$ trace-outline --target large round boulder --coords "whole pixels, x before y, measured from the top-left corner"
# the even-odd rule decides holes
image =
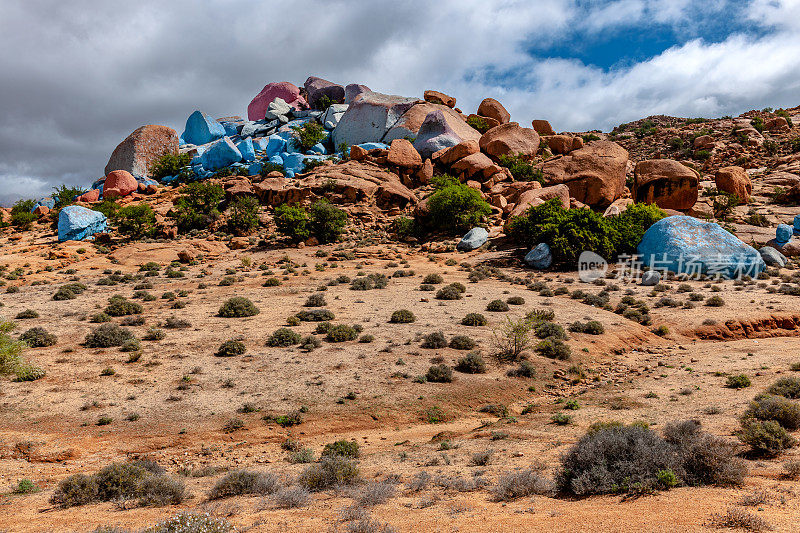
[[[608,141],[593,141],[565,156],[551,159],[541,166],[547,185],[564,184],[569,188],[569,196],[587,205],[598,208],[606,208],[623,194],[625,184],[628,152],[618,144]]]
[[[307,107],[306,101],[300,94],[300,89],[295,85],[290,82],[275,82],[266,84],[259,94],[254,97],[248,106],[248,119],[252,121],[265,119],[265,115],[269,105],[275,98],[280,98],[290,105],[299,109],[303,109]]]
[[[664,270],[693,277],[701,275],[719,276],[730,279],[748,275],[754,278],[767,267],[760,253],[715,223],[702,221],[693,217],[678,215],[664,218],[651,226],[645,233],[638,249],[643,264],[654,270]]]
[[[715,182],[718,190],[735,195],[743,202],[748,204],[752,190],[751,181],[747,173],[742,167],[736,166],[727,166],[719,169],[715,176]]]
[[[103,197],[106,199],[112,199],[118,197],[123,197],[135,192],[138,188],[138,183],[135,177],[125,170],[114,170],[107,175],[103,185]]]
[[[486,98],[480,103],[477,114],[481,116],[491,118],[502,124],[510,122],[510,114],[500,102],[492,98]]]
[[[682,211],[690,209],[695,205],[698,197],[698,185],[700,177],[699,173],[677,161],[666,159],[652,159],[638,162],[634,170],[634,186],[633,195],[637,202],[654,203],[663,209],[672,209]]]
[[[135,130],[114,149],[105,168],[105,174],[115,170],[124,170],[138,177],[145,177],[149,176],[150,167],[165,154],[175,155],[178,151],[178,136],[175,130],[166,126],[156,125],[145,125]]]
[[[307,95],[307,102],[312,107],[316,107],[323,97],[327,97],[330,103],[344,103],[345,99],[345,88],[342,86],[318,77],[311,76],[305,81],[304,85]]]
[[[410,98],[373,92],[366,92],[358,95],[353,99],[348,108],[341,117],[336,127],[333,131],[333,144],[338,147],[342,142],[350,146],[370,142],[383,142],[384,137],[391,127],[398,121],[401,116],[420,100],[416,98]]]
[[[94,234],[105,232],[107,228],[107,221],[106,216],[99,212],[88,209],[84,207],[73,205],[62,208],[59,214],[58,227],[58,241],[62,242],[70,240],[81,241],[91,238]]]
[[[480,137],[479,145],[482,151],[496,160],[503,155],[520,155],[526,158],[532,158],[538,151],[540,140],[539,134],[531,128],[522,128],[515,122],[501,124],[489,130]]]

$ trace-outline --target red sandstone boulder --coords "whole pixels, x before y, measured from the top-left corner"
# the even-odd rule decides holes
[[[634,171],[634,184],[633,195],[637,202],[655,203],[663,209],[672,209],[680,211],[691,209],[697,201],[698,193],[699,173],[677,161],[665,159],[638,161]]]
[[[389,164],[405,168],[417,168],[421,167],[423,163],[422,158],[409,140],[405,139],[394,139],[391,143],[387,156],[387,160]]]
[[[540,138],[538,134],[535,130],[528,128],[521,128],[517,122],[506,123],[491,129],[481,136],[479,144],[481,150],[496,160],[503,155],[511,155],[518,154],[526,158],[531,158],[537,154],[540,142]]]
[[[534,119],[532,122],[533,129],[537,131],[540,135],[556,135],[548,120]]]
[[[752,190],[751,181],[747,173],[742,167],[737,166],[721,167],[715,175],[715,182],[718,190],[731,194],[735,194],[743,202],[748,204]]]
[[[569,188],[565,185],[562,184],[553,186],[540,188],[531,188],[521,193],[518,197],[514,207],[509,214],[509,218],[523,215],[530,207],[534,207],[541,204],[550,199],[557,198],[561,201],[564,208],[569,210],[570,204]]]
[[[426,90],[424,93],[424,100],[429,103],[438,104],[444,105],[451,108],[454,108],[456,104],[456,98],[445,94],[438,91],[430,90]]]
[[[574,143],[572,136],[564,135],[553,135],[546,138],[547,143],[553,154],[566,154],[572,151]]]
[[[504,124],[510,122],[510,114],[501,103],[492,98],[486,98],[480,103],[477,113],[478,115],[491,118],[497,120],[500,124]]]
[[[433,155],[433,159],[446,165],[449,165],[454,163],[460,159],[479,152],[480,150],[479,144],[477,140],[471,140],[467,141],[464,141],[452,147],[443,149]]]
[[[93,189],[81,195],[77,199],[77,201],[82,202],[87,202],[87,203],[99,201],[100,195],[100,189]]]
[[[569,189],[570,196],[591,207],[604,208],[622,196],[625,186],[626,171],[628,160],[628,152],[618,144],[608,141],[594,141],[581,148],[573,151],[568,155],[552,159],[542,165],[546,185],[566,184]]]

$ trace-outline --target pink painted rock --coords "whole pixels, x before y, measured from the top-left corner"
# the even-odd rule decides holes
[[[100,196],[100,189],[93,189],[76,198],[78,202],[95,202],[99,200]]]
[[[263,120],[269,105],[275,98],[282,98],[288,105],[298,108],[306,108],[307,104],[305,100],[300,94],[300,89],[295,85],[290,82],[274,82],[266,85],[256,97],[255,96],[248,106],[248,119],[252,121],[259,120]]]
[[[124,170],[116,170],[109,173],[106,177],[103,188],[103,195],[105,199],[109,199],[117,197],[124,197],[138,190],[138,183],[134,177],[128,172]]]

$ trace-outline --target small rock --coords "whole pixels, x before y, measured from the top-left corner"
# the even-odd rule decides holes
[[[539,243],[529,252],[525,256],[524,261],[527,265],[537,269],[545,269],[550,267],[553,259],[551,251],[549,247],[546,243]]]
[[[770,266],[785,267],[787,259],[781,252],[772,247],[768,246],[764,246],[758,250],[762,258],[766,264]]]
[[[643,273],[641,279],[640,285],[645,286],[654,286],[658,284],[661,280],[661,276],[659,272],[654,270],[650,270]]]
[[[457,245],[457,251],[469,251],[474,250],[486,243],[489,237],[489,233],[485,228],[479,227],[474,227],[469,232],[464,235]]]

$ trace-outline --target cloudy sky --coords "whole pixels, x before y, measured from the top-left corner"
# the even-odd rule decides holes
[[[39,197],[61,183],[86,186],[101,174],[113,147],[142,124],[166,124],[181,132],[187,116],[197,108],[216,116],[245,115],[248,102],[267,82],[288,80],[300,85],[311,74],[342,83],[365,83],[376,91],[420,97],[425,89],[437,89],[456,96],[463,111],[472,112],[483,97],[496,97],[512,112],[512,119],[527,125],[534,118],[547,118],[557,130],[607,129],[655,113],[690,117],[733,115],[752,109],[800,106],[800,0],[361,0],[195,0],[117,0],[1,0],[0,9],[0,202],[5,205],[20,197]]]

